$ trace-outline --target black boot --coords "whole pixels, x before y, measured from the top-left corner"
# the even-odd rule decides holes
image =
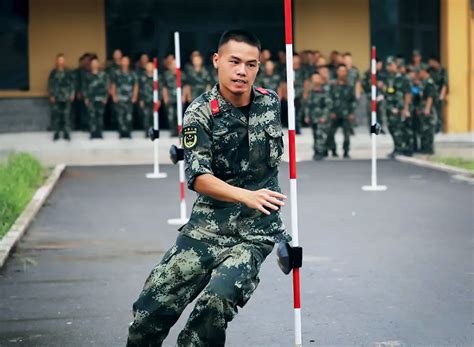
[[[338,157],[337,151],[334,149],[332,151],[332,157]]]
[[[346,150],[345,149],[343,157],[346,159],[350,159],[349,152],[350,151]]]
[[[64,140],[69,141],[71,140],[70,135],[69,133],[64,133],[63,136]]]
[[[53,137],[53,141],[55,141],[59,140],[60,136],[61,135],[57,132],[55,133],[54,133]]]

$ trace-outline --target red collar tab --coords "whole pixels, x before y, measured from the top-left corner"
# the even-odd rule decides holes
[[[261,87],[255,89],[262,94],[267,95],[270,93],[265,89]]]
[[[218,100],[216,99],[214,99],[210,101],[210,103],[212,115],[215,115],[219,113],[220,112]]]

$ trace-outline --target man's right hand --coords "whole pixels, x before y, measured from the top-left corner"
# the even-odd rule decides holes
[[[275,211],[279,210],[279,206],[284,206],[285,204],[282,200],[288,198],[283,194],[266,189],[261,189],[256,191],[247,191],[242,198],[241,201],[243,204],[250,208],[258,210],[267,215],[271,213],[267,208],[271,209]]]
[[[49,98],[50,103],[53,104],[57,101],[56,100],[54,96],[53,96]]]

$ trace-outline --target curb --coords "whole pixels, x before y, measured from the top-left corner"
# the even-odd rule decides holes
[[[44,184],[36,192],[29,203],[8,231],[0,241],[0,269],[2,268],[11,252],[17,243],[21,238],[52,191],[57,182],[61,176],[62,173],[67,166],[63,164],[57,164],[54,169]]]
[[[474,183],[474,172],[470,171],[466,169],[459,168],[444,164],[440,163],[437,163],[422,159],[404,156],[396,156],[395,159],[401,162],[413,164],[418,166],[425,167],[437,170],[446,172],[455,175],[454,178],[462,180],[469,182]]]

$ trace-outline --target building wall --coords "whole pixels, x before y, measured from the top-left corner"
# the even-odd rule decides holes
[[[295,49],[298,51],[306,49],[319,49],[326,57],[334,49],[344,52],[351,51],[355,65],[363,72],[370,66],[370,21],[369,0],[295,0],[294,5],[294,35]]]
[[[441,45],[442,63],[446,66],[449,76],[449,93],[447,99],[447,105],[445,109],[446,121],[445,131],[452,133],[459,132],[474,131],[474,46],[473,42],[474,38],[474,23],[473,12],[471,8],[470,0],[442,0],[441,5]]]
[[[53,68],[56,54],[63,52],[66,56],[67,64],[73,68],[77,66],[77,60],[85,51],[98,53],[100,60],[105,60],[105,12],[104,0],[29,0],[29,65],[30,91],[0,91],[0,97],[35,97],[48,95],[46,83],[49,71]]]

